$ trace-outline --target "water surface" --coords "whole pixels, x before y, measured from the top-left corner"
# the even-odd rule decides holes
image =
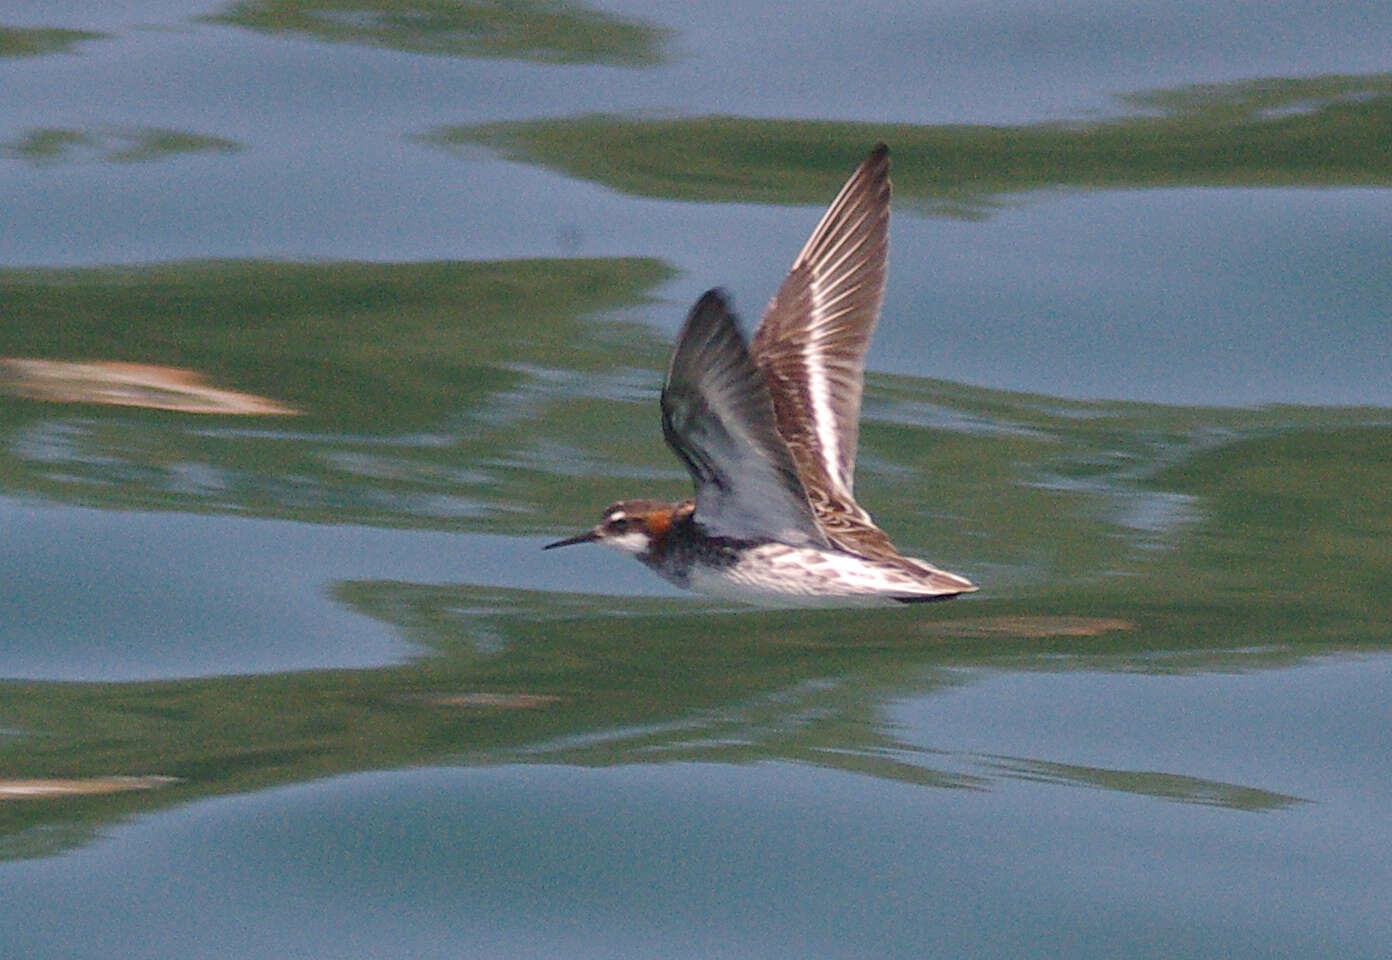
[[[486,4],[255,2],[48,4],[0,14],[0,756],[0,914],[15,956],[892,956],[1383,957],[1390,953],[1388,835],[1392,439],[1387,32],[1378,5],[839,4],[802,5]],[[870,362],[857,493],[899,545],[981,582],[979,595],[923,609],[808,613],[751,610],[679,593],[617,553],[539,550],[623,495],[684,496],[689,481],[661,442],[655,403],[673,332],[698,293],[720,283],[751,323],[845,174],[881,138],[895,151],[891,281]]]

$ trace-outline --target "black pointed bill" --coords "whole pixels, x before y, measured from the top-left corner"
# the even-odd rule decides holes
[[[545,550],[577,544],[594,542],[599,539],[599,532],[595,529],[582,534],[547,544],[542,548]]]

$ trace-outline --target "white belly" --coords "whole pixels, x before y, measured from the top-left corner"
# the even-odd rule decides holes
[[[941,593],[900,568],[839,552],[767,544],[752,549],[735,564],[718,568],[696,567],[691,570],[688,587],[698,592],[765,606],[829,607],[898,605],[897,597],[927,597]]]

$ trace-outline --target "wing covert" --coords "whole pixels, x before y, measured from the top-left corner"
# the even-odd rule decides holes
[[[689,315],[678,339],[661,396],[664,439],[690,471],[697,492],[694,519],[715,535],[749,538],[765,537],[793,544],[828,545],[815,519],[789,450],[776,428],[774,410],[764,375],[756,366],[720,291],[712,289],[702,296]]]

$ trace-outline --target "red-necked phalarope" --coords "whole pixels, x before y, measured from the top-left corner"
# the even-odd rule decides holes
[[[746,344],[719,289],[704,293],[689,315],[678,338],[661,396],[663,434],[694,480],[695,498],[672,503],[633,498],[612,504],[592,531],[547,545],[547,549],[593,541],[630,553],[668,580],[684,588],[765,605],[846,605],[939,600],[978,589],[970,580],[899,553],[852,495],[865,355],[882,300],[885,283],[890,192],[888,149],[881,143],[854,172],[818,224],[765,313],[751,344]]]

